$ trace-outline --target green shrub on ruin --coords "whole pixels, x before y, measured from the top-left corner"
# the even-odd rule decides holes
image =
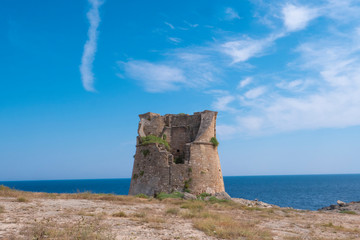
[[[147,149],[145,149],[141,150],[141,151],[144,157],[145,157],[151,152]]]
[[[164,145],[167,150],[170,150],[170,146],[168,142],[162,138],[160,137],[158,137],[154,135],[149,135],[145,137],[141,137],[141,143],[139,144],[143,145],[147,145],[152,143],[156,143]]]
[[[184,159],[183,156],[179,156],[175,158],[174,161],[175,164],[183,164],[184,163]]]
[[[189,190],[191,182],[192,182],[192,178],[188,178],[190,179],[184,181],[184,189],[182,189],[186,192],[190,192],[190,190]]]
[[[162,192],[156,195],[156,197],[157,199],[162,200],[168,198],[183,198],[184,194],[179,192],[174,192],[169,194],[167,193]]]
[[[151,198],[147,195],[142,193],[135,195],[135,197],[147,199]]]
[[[197,198],[202,199],[200,200],[205,200],[203,199],[212,195],[207,193],[206,193],[202,193],[198,195],[197,194]]]
[[[219,144],[218,140],[214,137],[212,137],[210,141],[213,145],[215,147],[217,147]]]

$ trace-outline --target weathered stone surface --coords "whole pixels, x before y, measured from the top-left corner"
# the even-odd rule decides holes
[[[346,203],[342,201],[337,201],[337,205],[330,205],[330,206],[319,209],[319,211],[327,211],[338,212],[354,214],[360,214],[360,201],[356,202],[355,201],[353,202]]]
[[[186,200],[195,200],[198,198],[196,196],[190,193],[184,192],[184,194],[183,198]]]
[[[232,200],[232,199],[228,193],[224,192],[219,192],[221,193],[215,193],[215,195],[214,195],[217,199],[224,200]]]
[[[184,114],[168,114],[163,116],[153,113],[148,113],[139,115],[140,119],[138,131],[137,143],[134,163],[132,177],[129,194],[134,195],[141,193],[149,195],[153,195],[160,192],[167,192],[188,190],[195,194],[207,193],[213,194],[225,191],[219,158],[217,148],[210,143],[211,138],[216,136],[216,120],[217,112],[209,111],[197,112],[192,115]],[[149,135],[154,135],[161,138],[166,139],[170,146],[170,150],[166,149],[163,144],[153,143],[146,145],[141,145],[141,137],[145,137]]]

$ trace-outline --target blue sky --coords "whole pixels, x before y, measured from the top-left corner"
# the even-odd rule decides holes
[[[359,148],[360,120],[360,2],[349,0],[308,1],[266,1],[262,0],[234,1],[140,1],[88,0],[78,1],[62,0],[47,1],[3,0],[0,9],[0,180],[111,178],[130,177],[137,133],[138,115],[149,111],[159,113],[191,113],[207,109],[218,111],[218,126],[219,152],[224,175],[319,174],[344,173],[360,173]]]

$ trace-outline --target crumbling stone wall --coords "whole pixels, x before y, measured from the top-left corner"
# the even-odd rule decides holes
[[[134,195],[141,193],[151,195],[162,192],[183,191],[189,191],[194,194],[207,193],[213,194],[225,191],[217,147],[213,145],[210,141],[212,137],[216,137],[216,120],[217,112],[209,111],[197,112],[192,115],[184,114],[169,114],[162,116],[160,114],[148,113],[139,115],[140,119],[138,133],[135,157],[129,194]],[[170,144],[170,149],[166,149],[164,145],[158,143],[142,144],[141,138],[152,135],[165,139]]]

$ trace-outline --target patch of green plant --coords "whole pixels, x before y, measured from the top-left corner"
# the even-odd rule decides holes
[[[27,201],[29,200],[24,197],[18,197],[17,200],[17,202],[29,202]]]
[[[140,176],[143,176],[144,175],[144,171],[142,171],[144,170],[140,171]]]
[[[184,162],[184,158],[181,156],[179,156],[175,158],[174,161],[175,164],[183,164]]]
[[[229,200],[221,199],[219,199],[213,196],[211,196],[208,201],[211,203],[222,203],[229,202]]]
[[[191,182],[192,182],[192,178],[188,178],[190,179],[184,181],[184,191],[189,192],[187,191],[191,192],[189,190]]]
[[[180,113],[177,115],[187,115],[184,113]]]
[[[141,137],[141,143],[139,144],[143,145],[147,145],[153,143],[163,144],[168,151],[170,150],[170,146],[168,142],[162,138],[158,137],[154,135],[149,135],[145,137]]]
[[[138,177],[138,174],[134,174],[133,177],[135,179],[139,178]]]
[[[145,149],[141,150],[141,151],[144,157],[146,157],[150,152],[150,150],[146,149]]]
[[[356,212],[348,210],[341,210],[340,213],[349,214],[357,215],[356,214]]]
[[[162,136],[163,140],[165,140],[167,139],[167,135],[165,134],[163,134],[163,138]]]
[[[192,173],[192,168],[190,166],[188,169],[188,173]]]
[[[162,200],[168,198],[183,198],[184,194],[179,192],[174,192],[169,194],[167,193],[162,192],[156,195],[156,197],[157,199]]]
[[[197,198],[204,200],[205,197],[211,196],[211,194],[206,193],[202,193],[198,195],[197,194]]]
[[[147,199],[149,199],[149,196],[145,194],[140,193],[140,194],[135,195],[135,197]]]
[[[210,141],[213,145],[215,147],[217,147],[219,144],[218,140],[214,137],[212,137]]]

